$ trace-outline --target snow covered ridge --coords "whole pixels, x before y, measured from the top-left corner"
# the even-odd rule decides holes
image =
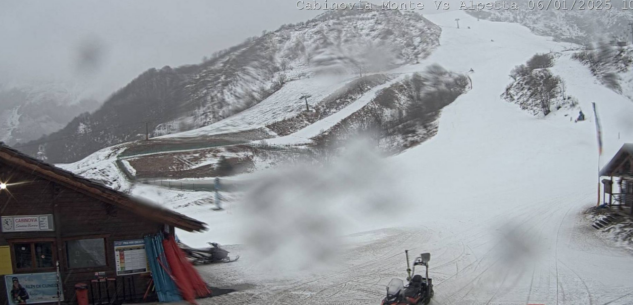
[[[565,86],[563,81],[560,77],[553,75],[549,68],[554,66],[554,54],[537,54],[528,61],[526,65],[519,65],[512,70],[510,76],[514,81],[507,86],[505,92],[500,96],[509,102],[517,103],[521,108],[537,116],[541,115],[546,116],[553,111],[563,108],[573,108],[578,104],[576,99],[565,94]]]
[[[126,141],[144,138],[147,121],[151,136],[164,135],[201,128],[234,116],[254,107],[269,98],[298,99],[302,89],[310,91],[311,80],[319,76],[336,76],[349,78],[420,61],[426,57],[438,46],[441,29],[418,14],[393,10],[376,9],[346,12],[340,11],[327,12],[309,21],[284,26],[273,32],[266,32],[261,36],[248,39],[243,43],[214,55],[199,64],[174,68],[150,69],[111,96],[99,110],[87,116],[78,117],[60,131],[31,144],[36,147],[44,143],[51,162],[71,162],[82,158],[99,149]],[[295,114],[295,107],[290,107],[287,114],[275,114],[279,121]],[[347,82],[340,82],[328,90],[335,91]],[[231,130],[231,125],[242,124],[234,121],[224,129]],[[309,102],[318,104],[315,94],[309,93],[315,97]],[[27,153],[36,154],[35,149],[25,149]],[[264,126],[274,122],[265,122]],[[246,130],[242,125],[240,131]]]
[[[383,70],[407,63],[412,63],[424,58],[438,45],[440,29],[417,14],[403,14],[398,11],[365,10],[349,12],[337,11],[328,12],[308,21],[293,25],[285,25],[276,31],[247,41],[242,49],[212,59],[202,64],[202,70],[192,77],[195,82],[184,87],[186,97],[193,105],[198,105],[195,114],[167,122],[159,126],[166,134],[184,130],[172,126],[189,125],[189,129],[205,126],[250,108],[283,89],[285,85],[317,75],[356,74]]]
[[[572,42],[583,45],[589,42],[596,42],[603,40],[627,41],[630,37],[628,31],[624,30],[629,28],[628,24],[630,20],[630,11],[621,6],[626,5],[623,1],[611,1],[611,8],[607,10],[605,5],[600,9],[579,9],[580,4],[576,5],[573,10],[571,1],[567,1],[567,9],[556,9],[553,4],[549,9],[535,7],[535,3],[542,2],[547,5],[547,1],[516,1],[519,9],[499,10],[467,10],[466,12],[475,17],[492,21],[518,23],[528,28],[538,35],[551,36],[558,41]],[[587,5],[594,1],[585,1]]]

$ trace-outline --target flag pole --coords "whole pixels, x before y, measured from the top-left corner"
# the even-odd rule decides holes
[[[600,204],[600,193],[601,189],[600,180],[600,153],[598,156],[598,180],[597,185],[598,183],[597,201],[597,206],[601,205]]]
[[[597,112],[597,108],[595,102],[593,104],[592,102],[595,119],[597,137],[598,145],[598,182],[597,205],[598,207],[600,204],[600,188],[601,190],[600,181],[600,164],[601,156],[603,148],[602,142],[601,127],[599,119]]]

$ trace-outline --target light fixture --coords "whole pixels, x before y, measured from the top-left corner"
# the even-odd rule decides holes
[[[8,186],[4,183],[0,183],[0,190],[5,190],[7,187]]]

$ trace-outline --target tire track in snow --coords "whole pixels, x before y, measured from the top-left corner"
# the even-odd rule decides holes
[[[539,264],[535,264],[533,267],[529,286],[526,300],[526,304],[529,304],[532,297],[532,295],[534,287],[534,280],[536,273],[537,269],[539,269]],[[547,218],[543,218],[542,222],[547,223],[554,217],[555,213],[555,211],[551,211],[553,212],[549,213]],[[539,232],[542,237],[542,233],[544,229],[545,228],[541,226]],[[548,274],[548,278],[549,280],[549,276]],[[549,288],[549,283],[548,286]]]
[[[576,272],[562,261],[559,262],[568,269],[580,280],[584,287],[586,291],[588,297],[589,303],[589,305],[593,305],[593,297],[589,288],[584,279]]]
[[[391,245],[397,245],[406,244],[413,238],[421,235],[419,231],[403,230],[397,230],[396,234],[397,238],[390,240],[388,244],[383,246],[383,249],[387,249],[387,253],[364,262],[360,264],[349,267],[335,274],[320,277],[310,281],[297,283],[298,284],[278,292],[279,296],[273,300],[271,304],[288,304],[281,300],[291,295],[299,288],[303,287],[306,285],[339,277],[344,277],[345,274],[355,274],[359,269],[364,270],[370,266],[378,267],[382,266],[378,262],[389,262],[389,259],[403,254],[401,251],[389,250],[395,247]],[[334,282],[322,288],[318,291],[301,301],[309,305],[310,300],[321,299],[324,297],[319,295],[333,287],[345,286],[352,281],[348,280],[345,282]],[[427,233],[422,241],[428,241],[429,238]],[[338,294],[345,289],[342,288],[334,292]],[[375,242],[366,246],[376,246]],[[371,274],[375,269],[366,272]],[[362,247],[357,250],[362,252]],[[318,302],[318,304],[323,304],[323,302]],[[385,263],[385,265],[389,265],[389,263]]]
[[[526,217],[516,226],[519,227],[529,223],[531,223],[530,228],[522,232],[522,235],[526,235],[533,229],[537,227],[542,223],[548,221],[553,216],[555,211],[552,211],[550,207],[550,201],[555,201],[555,198],[548,198],[548,200],[541,202],[540,209],[529,208],[533,212],[526,215],[523,212],[529,209],[527,208],[516,211],[514,212],[519,212],[514,218]],[[472,280],[467,283],[457,290],[458,292],[471,285],[471,288],[457,300],[451,302],[448,304],[453,304],[462,301],[467,296],[468,296],[475,286],[478,286],[474,283],[478,280],[501,260],[501,257],[493,263],[489,265]],[[475,270],[479,269],[479,266],[483,263],[485,258],[501,244],[501,240],[494,244],[482,257],[482,258],[475,261],[462,269],[464,271],[470,268],[473,264],[477,263],[474,269]],[[492,298],[488,300],[489,304],[503,287],[508,275],[507,272],[502,282],[498,287]],[[538,215],[542,215],[549,210],[548,217],[538,217]],[[456,274],[437,285],[438,286],[458,275]],[[533,219],[540,219],[534,223]]]
[[[526,301],[526,304],[528,304],[530,303],[530,299],[532,292],[534,280],[534,276],[536,271],[537,266],[535,265],[533,269],[533,271],[531,277],[530,284]]]
[[[630,293],[626,294],[613,300],[607,302],[602,305],[607,305],[612,304],[612,303],[620,300],[628,296],[633,295],[633,293]]]
[[[464,256],[466,252],[465,250],[466,248],[463,242],[464,241],[460,241],[461,247],[462,249],[460,254],[455,258],[446,262],[441,264],[434,267],[435,268],[439,269],[452,263],[460,259]]]
[[[560,230],[564,222],[564,220],[569,212],[572,208],[574,206],[570,206],[570,207],[562,218],[556,234],[555,251],[555,268],[557,293],[556,294],[556,304],[558,305],[559,303],[559,286],[562,289],[559,278],[559,274],[558,261],[559,261],[558,254],[558,250],[560,234]],[[564,291],[563,294],[563,300],[565,299],[564,296]]]

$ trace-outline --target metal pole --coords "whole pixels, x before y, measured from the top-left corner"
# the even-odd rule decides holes
[[[146,141],[149,140],[149,122],[145,122],[146,132]]]
[[[407,271],[408,275],[407,280],[410,281],[411,277],[411,272],[410,265],[409,261],[408,250],[405,250],[406,259],[407,263]]]
[[[598,156],[598,183],[597,181],[598,186],[597,201],[597,206],[599,206],[600,202],[600,160],[602,152],[602,144],[601,127],[598,114],[597,115],[597,111],[596,102],[592,103],[594,114],[596,127],[596,131],[598,144],[599,155]]]
[[[430,299],[430,289],[431,289],[429,281],[428,270],[428,263],[429,262],[425,263],[426,271],[426,277],[427,293],[427,298]]]
[[[312,96],[308,94],[306,94],[305,93],[300,97],[300,101],[302,99],[304,99],[306,106],[306,111],[310,112],[309,111],[309,106],[308,101],[307,99]]]
[[[428,285],[428,263],[425,264],[426,270],[426,275],[427,287]]]

